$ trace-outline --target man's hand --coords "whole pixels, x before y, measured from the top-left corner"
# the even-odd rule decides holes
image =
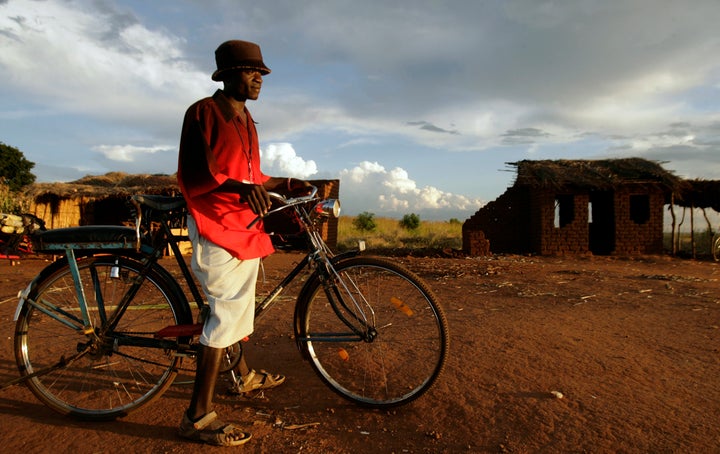
[[[265,188],[261,185],[246,184],[242,183],[238,189],[238,193],[240,194],[241,201],[247,202],[249,204],[250,208],[255,214],[263,216],[270,210],[271,204],[271,199]]]

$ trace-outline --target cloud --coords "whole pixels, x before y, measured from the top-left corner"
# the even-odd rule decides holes
[[[70,1],[66,2],[48,1],[39,2],[13,1],[0,6],[0,43],[4,44],[0,57],[0,74],[9,93],[24,93],[29,104],[41,102],[51,107],[55,113],[93,115],[96,119],[143,129],[168,127],[168,121],[176,121],[190,101],[200,97],[211,83],[207,75],[199,72],[184,57],[184,39],[163,30],[151,30],[131,13],[119,10],[110,2]]]
[[[284,176],[302,179],[308,179],[318,173],[317,164],[312,160],[306,160],[298,156],[291,143],[273,143],[261,150],[263,172],[268,175],[277,176]]]
[[[419,129],[431,132],[435,132],[455,135],[460,134],[454,130],[447,130],[439,127],[431,123],[424,121],[414,121],[412,122],[408,122],[407,125],[412,126],[419,126]]]
[[[176,152],[176,148],[173,146],[154,146],[146,147],[131,145],[99,145],[94,147],[94,150],[100,153],[107,159],[111,161],[124,162],[134,162],[141,158],[142,155],[152,155],[161,152],[166,152],[171,151]]]
[[[552,135],[537,128],[522,128],[520,129],[509,130],[503,134],[503,142],[507,144],[531,144],[535,143],[539,140],[547,138]]]
[[[409,176],[407,171],[398,167],[388,170],[377,162],[364,161],[351,168],[342,170],[339,176],[341,183],[341,199],[347,212],[373,211],[376,215],[396,217],[412,212],[429,219],[446,219],[454,217],[464,218],[478,210],[485,202],[480,199],[449,193],[432,186],[419,187]]]

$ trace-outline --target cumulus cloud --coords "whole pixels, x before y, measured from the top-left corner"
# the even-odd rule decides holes
[[[429,219],[447,219],[453,217],[464,218],[478,210],[485,202],[480,199],[450,193],[431,186],[418,187],[417,183],[411,178],[406,170],[398,167],[388,170],[377,162],[364,161],[351,168],[342,170],[339,175],[341,182],[341,200],[350,213],[362,211],[371,211],[378,215],[396,217],[412,212]]]
[[[298,156],[291,143],[272,143],[261,150],[263,172],[268,175],[285,176],[303,179],[308,179],[318,172],[316,163],[312,160],[306,160]]]

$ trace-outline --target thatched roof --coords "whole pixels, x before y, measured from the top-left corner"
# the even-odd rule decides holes
[[[716,180],[703,180],[695,179],[693,180],[686,180],[682,192],[676,198],[675,203],[681,206],[701,208],[711,208],[720,213],[720,181]]]
[[[36,183],[32,185],[25,191],[26,195],[34,200],[50,197],[62,199],[70,199],[78,197],[92,197],[99,198],[111,196],[116,197],[125,197],[135,194],[143,193],[148,194],[179,194],[176,175],[159,175],[137,174],[133,175],[120,172],[111,172],[104,175],[94,176],[86,176],[76,181],[60,183]]]
[[[515,185],[539,188],[597,190],[606,190],[614,188],[622,184],[634,183],[651,184],[659,185],[669,191],[675,190],[681,187],[683,181],[662,167],[659,163],[639,158],[627,158],[625,159],[591,160],[539,160],[535,161],[527,160],[506,164],[517,167]]]

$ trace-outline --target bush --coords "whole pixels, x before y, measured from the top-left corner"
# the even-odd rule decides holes
[[[35,182],[36,177],[30,171],[34,167],[35,163],[27,160],[22,152],[18,149],[0,142],[0,182],[8,186],[10,192],[19,192],[25,187]]]
[[[357,229],[361,231],[375,231],[376,225],[374,218],[374,213],[364,212],[358,215],[353,221],[353,226]]]
[[[413,231],[418,229],[420,225],[420,220],[419,216],[414,213],[410,214],[405,214],[399,224],[404,229]]]

